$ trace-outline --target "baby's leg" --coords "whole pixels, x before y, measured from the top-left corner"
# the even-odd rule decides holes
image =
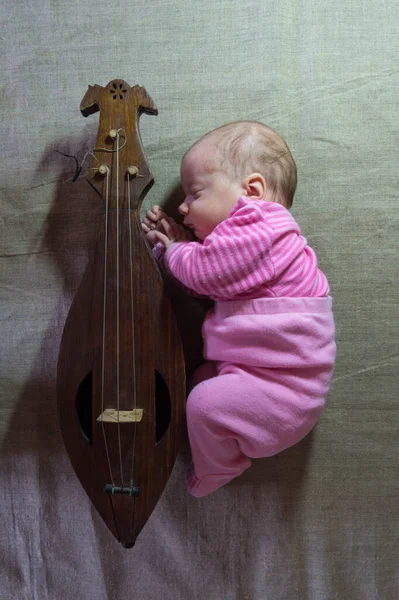
[[[217,374],[216,361],[207,361],[198,366],[191,375],[188,380],[188,393],[196,386],[203,381],[207,380],[216,376]]]
[[[283,375],[260,369],[244,370],[235,365],[224,363],[218,370],[219,374],[198,384],[189,395],[186,407],[188,431],[193,460],[193,464],[187,475],[187,482],[190,493],[197,497],[209,494],[239,475],[251,465],[251,459],[272,456],[299,442],[314,426],[319,418],[322,407],[320,401],[298,391],[292,376],[285,381]]]
[[[187,423],[193,462],[187,473],[186,478],[189,492],[197,498],[209,494],[238,476],[251,465],[251,460],[245,455],[240,447],[240,439],[251,434],[246,421],[251,418],[244,406],[249,404],[245,400],[249,392],[252,397],[253,391],[248,388],[249,380],[238,372],[207,378],[193,388],[188,398],[187,405]],[[205,374],[210,374],[208,362],[197,370],[200,376],[202,368]],[[256,402],[255,397],[250,400]]]

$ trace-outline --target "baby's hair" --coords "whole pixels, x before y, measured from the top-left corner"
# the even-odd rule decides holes
[[[288,146],[278,133],[262,123],[254,121],[239,121],[224,125],[213,130],[201,137],[192,147],[207,139],[215,142],[215,153],[212,158],[217,161],[216,168],[221,170],[234,181],[241,181],[248,175],[254,172],[262,174],[266,182],[271,200],[290,208],[292,205],[297,183],[297,172],[296,165]]]

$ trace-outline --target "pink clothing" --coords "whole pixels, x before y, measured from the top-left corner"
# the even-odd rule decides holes
[[[209,494],[239,475],[251,465],[251,458],[267,457],[278,453],[297,443],[308,434],[318,421],[329,391],[336,351],[331,297],[319,298],[271,298],[218,303],[203,325],[205,356],[211,361],[201,366],[194,375],[194,387],[189,395],[187,403],[187,423],[194,467],[187,473],[187,484],[191,494],[198,497]]]
[[[228,218],[217,226],[202,242],[178,242],[171,245],[165,253],[165,262],[172,275],[186,287],[198,294],[205,295],[216,301],[237,299],[267,297],[321,297],[329,295],[329,287],[326,277],[318,268],[316,255],[300,232],[300,228],[288,210],[283,206],[274,202],[254,201],[243,195],[230,212]]]
[[[334,322],[327,278],[318,268],[316,255],[300,232],[299,227],[287,209],[276,203],[251,200],[243,196],[232,209],[227,219],[218,225],[203,242],[180,242],[171,244],[166,252],[158,243],[153,252],[172,275],[190,294],[205,295],[216,301],[215,307],[207,315],[203,325],[204,355],[208,361],[197,370],[192,378],[194,386],[187,399],[187,421],[193,464],[187,475],[189,493],[197,497],[209,494],[243,472],[251,463],[250,459],[271,456],[299,442],[316,424],[327,398],[335,359]]]
[[[250,366],[271,369],[313,369],[312,373],[318,374],[327,367],[329,372],[331,365],[331,359],[335,357],[331,351],[334,346],[334,325],[332,313],[332,300],[330,296],[323,298],[263,298],[241,301],[219,302],[208,314],[203,325],[204,351],[205,359],[232,362]]]

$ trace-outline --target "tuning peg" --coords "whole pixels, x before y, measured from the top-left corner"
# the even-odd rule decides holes
[[[104,164],[102,164],[98,167],[97,171],[99,174],[104,176],[108,171],[108,167]]]
[[[138,170],[137,166],[136,166],[133,165],[128,167],[127,172],[130,176],[135,177],[137,176],[139,171]]]

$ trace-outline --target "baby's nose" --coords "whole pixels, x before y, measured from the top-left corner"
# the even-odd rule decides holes
[[[188,213],[188,206],[186,200],[186,199],[179,205],[178,209],[179,213],[185,215]]]

